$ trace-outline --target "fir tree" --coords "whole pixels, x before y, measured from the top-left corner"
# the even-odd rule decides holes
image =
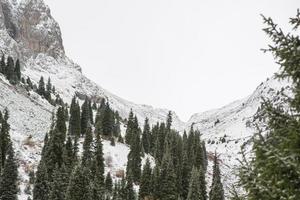
[[[18,83],[21,79],[21,68],[19,59],[17,59],[15,66],[15,70],[14,71],[16,75]]]
[[[213,175],[212,184],[210,190],[209,196],[209,200],[224,200],[224,191],[223,186],[221,180],[221,175],[219,167],[219,164],[216,152],[214,158]]]
[[[47,200],[49,199],[50,187],[50,183],[47,181],[49,180],[48,177],[47,170],[45,164],[42,162],[40,162],[36,175],[33,192],[33,200]]]
[[[126,144],[130,144],[129,145],[132,143],[134,130],[135,128],[134,121],[134,117],[132,109],[129,114],[129,116],[127,122],[127,127],[125,136],[125,140]]]
[[[70,110],[70,116],[69,129],[69,133],[74,136],[79,137],[80,137],[81,131],[81,122],[80,111],[80,107],[77,101],[76,100],[76,96],[74,96],[71,103]]]
[[[37,93],[42,96],[45,97],[45,85],[43,76],[42,76],[39,81],[38,90],[37,88]]]
[[[89,126],[87,129],[86,134],[85,132],[85,137],[83,145],[83,150],[82,161],[82,165],[89,168],[91,167],[93,155],[92,149],[92,145],[93,139],[91,127]]]
[[[90,115],[89,102],[88,98],[86,98],[84,103],[83,103],[81,108],[82,112],[81,117],[81,131],[82,133],[80,134],[84,135],[86,133],[89,123],[91,123],[90,119]]]
[[[0,73],[5,74],[6,63],[5,62],[5,56],[3,53],[0,61]]]
[[[7,79],[10,81],[12,78],[14,74],[14,62],[13,58],[9,56],[7,59],[6,69],[5,71],[6,75],[5,73]]]
[[[68,183],[68,177],[69,173],[66,170],[64,166],[63,166],[60,168],[57,166],[53,174],[53,180],[50,186],[51,189],[49,195],[49,200],[64,200],[65,198],[65,193],[67,189]]]
[[[89,177],[90,177],[89,171],[86,167],[82,166],[77,166],[71,176],[70,179],[66,194],[66,200],[92,200],[92,186],[91,186]]]
[[[141,173],[141,149],[140,136],[139,134],[135,134],[135,139],[133,143],[132,143],[130,147],[130,151],[128,155],[127,167],[126,172],[128,177],[129,176],[129,172],[132,176],[132,178],[134,182],[138,183],[140,179]]]
[[[108,193],[111,193],[113,188],[113,184],[112,179],[110,172],[108,172],[105,179],[105,187]]]
[[[300,12],[298,9],[296,17],[290,18],[290,23],[294,32],[288,33],[284,33],[282,29],[270,18],[262,17],[267,27],[263,29],[273,42],[265,51],[273,54],[275,59],[276,63],[280,65],[280,71],[276,75],[276,79],[286,79],[292,81],[291,88],[292,94],[285,94],[285,90],[281,92],[282,100],[273,104],[273,99],[269,100],[265,99],[262,104],[256,116],[258,126],[261,122],[265,125],[262,129],[258,129],[253,139],[253,150],[255,157],[250,160],[246,160],[243,152],[244,157],[240,171],[240,183],[244,188],[246,192],[246,198],[250,200],[259,199],[269,200],[274,199],[300,199],[300,176],[299,172],[300,166],[299,152],[300,142],[300,123],[299,119],[300,107],[300,73],[299,69],[300,59],[300,41],[298,33],[300,24]]]
[[[194,167],[191,173],[191,177],[190,181],[188,194],[187,199],[188,200],[203,200],[202,198],[200,186],[200,178],[199,171]]]
[[[151,168],[149,159],[147,159],[145,165],[144,165],[142,174],[140,183],[139,198],[142,199],[150,199],[150,198],[152,194],[152,190],[151,175]]]
[[[135,192],[133,188],[133,183],[132,176],[133,175],[129,174],[128,175],[126,178],[127,181],[125,190],[126,192],[126,198],[124,199],[129,200],[134,200],[136,199],[135,194]]]
[[[161,186],[160,193],[161,194],[160,199],[163,200],[177,200],[178,196],[178,193],[176,185],[176,177],[175,173],[172,159],[171,154],[169,149],[166,149],[162,163],[162,165],[160,175]]]
[[[150,129],[149,120],[147,117],[145,120],[142,136],[142,143],[144,150],[144,152],[148,154],[149,152],[150,154],[150,148],[151,150],[150,143],[151,136]]]
[[[17,200],[18,186],[17,187],[18,172],[17,165],[14,154],[14,151],[11,143],[10,142],[7,152],[7,158],[5,163],[4,166],[0,181],[0,199],[3,200]]]
[[[108,137],[106,138],[110,138],[112,137],[114,122],[112,112],[108,103],[106,103],[105,110],[103,115],[102,126],[102,130],[103,136]]]
[[[0,162],[1,166],[0,169],[4,167],[7,153],[9,147],[10,141],[11,143],[9,131],[10,131],[10,126],[8,122],[9,114],[7,109],[5,109],[4,113],[4,117],[2,121],[2,124],[0,134],[0,154],[1,158]]]

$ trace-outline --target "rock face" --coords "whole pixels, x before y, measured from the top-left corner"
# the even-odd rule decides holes
[[[42,0],[22,0],[18,2],[17,1],[1,0],[0,7],[1,18],[0,19],[0,24],[1,30],[7,33],[6,37],[6,43],[14,43],[16,47],[12,49],[10,53],[17,57],[21,57],[25,60],[40,53],[45,54],[54,58],[61,58],[65,56],[64,49],[61,36],[61,32],[57,22],[53,19],[50,13],[50,9],[46,6]]]

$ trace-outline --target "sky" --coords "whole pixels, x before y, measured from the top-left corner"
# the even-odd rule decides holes
[[[262,53],[260,49],[266,47],[269,41],[266,35],[262,32],[263,24],[260,14],[270,16],[287,31],[288,18],[296,14],[296,9],[300,7],[300,0],[250,0],[246,1],[236,0],[87,0],[81,1],[59,0],[45,0],[50,7],[52,15],[58,22],[61,28],[64,45],[67,55],[81,66],[84,74],[104,88],[113,93],[132,102],[170,109],[175,111],[183,121],[187,121],[192,114],[223,106],[235,100],[243,98],[251,94],[259,84],[277,71],[279,67],[275,64],[271,55]]]

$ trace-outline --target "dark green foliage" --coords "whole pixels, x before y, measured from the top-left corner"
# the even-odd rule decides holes
[[[11,142],[8,146],[7,153],[7,158],[3,168],[0,181],[0,199],[3,200],[17,200],[18,186],[17,187],[18,171],[17,167],[18,168],[16,160],[15,159],[14,152]]]
[[[69,174],[64,166],[63,166],[60,168],[56,167],[53,174],[53,180],[50,186],[51,190],[50,189],[49,200],[63,200],[65,199],[65,195],[67,188],[69,179],[68,178]]]
[[[114,118],[112,110],[111,111],[110,107],[108,103],[106,103],[105,108],[103,115],[102,126],[102,132],[103,136],[107,138],[111,138],[113,133],[114,123]]]
[[[83,136],[86,132],[88,127],[91,122],[91,118],[90,120],[91,114],[90,116],[89,100],[87,97],[82,105],[81,110],[82,110],[81,119],[81,133]]]
[[[49,198],[50,188],[50,184],[48,181],[48,175],[46,167],[44,163],[42,162],[40,162],[36,175],[33,192],[33,200],[48,200]]]
[[[144,152],[148,154],[149,152],[150,154],[150,149],[151,149],[150,145],[151,135],[150,129],[149,120],[147,117],[145,120],[142,136],[142,143],[144,150]]]
[[[165,152],[164,157],[162,163],[160,175],[160,180],[161,188],[160,190],[161,198],[159,199],[164,200],[177,200],[178,196],[178,193],[176,185],[176,177],[172,160],[171,154],[169,149],[166,149],[166,154]]]
[[[77,166],[71,176],[68,187],[66,193],[66,200],[93,200],[92,197],[92,188],[89,177],[90,177],[90,173],[88,169],[86,167],[78,166]]]
[[[132,179],[135,183],[139,183],[139,182],[141,175],[141,149],[140,134],[138,133],[137,132],[134,136],[135,138],[133,142],[130,147],[130,151],[128,155],[127,167],[126,172],[128,177],[130,173],[132,175]]]
[[[191,173],[191,177],[190,180],[189,189],[188,193],[187,200],[203,200],[202,197],[200,186],[200,176],[199,171],[195,168],[194,167]]]
[[[5,109],[4,114],[4,115],[1,126],[0,137],[0,157],[1,155],[0,164],[0,170],[4,167],[7,153],[9,146],[11,142],[9,131],[10,131],[10,126],[8,122],[9,114],[7,109]]]
[[[105,187],[108,193],[111,193],[113,188],[113,184],[112,179],[110,172],[108,172],[105,179]]]
[[[136,199],[136,195],[134,190],[133,187],[133,183],[132,176],[130,173],[126,178],[127,181],[125,190],[126,194],[126,198],[124,199],[129,200],[134,200]]]
[[[3,53],[0,61],[0,73],[5,74],[6,63],[5,62],[5,57]]]
[[[300,17],[300,11],[298,10],[296,17],[290,18],[290,23],[293,30],[291,33],[284,33],[272,19],[263,17],[265,23],[267,27],[263,30],[271,38],[272,44],[264,51],[272,53],[275,59],[276,63],[280,65],[280,71],[275,75],[279,79],[287,79],[292,82],[291,87],[292,94],[288,93],[287,98],[284,89],[280,95],[284,98],[274,104],[272,100],[264,100],[256,116],[257,121],[265,124],[264,129],[258,129],[253,139],[253,151],[256,156],[249,160],[245,160],[245,150],[242,151],[244,157],[240,171],[240,184],[246,191],[245,198],[249,200],[259,199],[270,200],[276,199],[287,200],[293,200],[300,199],[300,176],[299,172],[300,168],[300,123],[299,119],[300,107],[300,55],[299,51],[300,47],[299,31]]]
[[[39,81],[38,90],[37,88],[37,93],[42,96],[45,97],[45,84],[44,79],[42,76]]]
[[[91,167],[93,155],[92,149],[92,145],[93,139],[91,127],[89,126],[86,131],[83,146],[82,164],[82,165],[88,168]]]
[[[79,137],[80,137],[81,131],[81,121],[80,112],[80,108],[79,104],[76,99],[76,96],[74,96],[71,103],[70,110],[69,130],[69,133],[74,136]]]
[[[69,173],[71,172],[74,166],[75,162],[76,158],[75,160],[73,149],[75,148],[73,146],[71,137],[68,137],[65,145],[63,155],[64,165],[66,169]]]
[[[62,136],[61,140],[64,141],[65,141],[66,137],[66,131],[65,114],[65,110],[64,112],[65,108],[63,107],[59,107],[56,114],[56,127],[55,127],[57,131],[61,133],[61,138]]]
[[[128,145],[132,144],[133,136],[135,129],[134,131],[135,127],[134,120],[134,115],[132,111],[132,109],[129,114],[129,116],[127,122],[127,127],[125,136],[125,140],[126,144],[130,144]]]
[[[93,200],[102,200],[102,199],[104,196],[105,189],[104,178],[104,159],[103,154],[102,143],[100,139],[99,138],[96,142],[95,153],[93,163],[92,174],[94,175],[93,192]]]
[[[214,158],[213,175],[212,184],[210,189],[209,196],[209,200],[224,200],[224,191],[223,186],[221,180],[221,175],[219,167],[219,164],[216,152]]]
[[[14,72],[14,62],[13,58],[9,56],[7,59],[6,67],[5,72],[6,77],[9,81],[10,80],[13,78]]]
[[[141,199],[145,199],[145,198],[149,199],[151,197],[152,193],[152,189],[151,174],[151,170],[152,172],[149,159],[147,159],[145,165],[144,165],[142,174],[140,183],[139,198]]]

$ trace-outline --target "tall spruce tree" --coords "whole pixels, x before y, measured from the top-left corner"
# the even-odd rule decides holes
[[[290,200],[293,199],[300,199],[300,130],[300,122],[299,118],[300,108],[300,43],[299,35],[300,17],[300,12],[298,9],[296,17],[290,18],[290,22],[293,32],[289,33],[284,33],[282,29],[270,18],[262,17],[267,27],[263,30],[271,38],[272,44],[264,51],[272,53],[275,59],[276,63],[280,65],[280,70],[276,75],[276,79],[287,79],[291,81],[292,94],[287,95],[282,91],[283,100],[275,103],[271,100],[264,100],[257,114],[258,123],[263,122],[266,126],[257,130],[257,134],[253,137],[253,151],[255,156],[248,160],[244,159],[240,171],[240,183],[244,188],[246,192],[246,199],[250,200],[259,199],[269,200],[274,199]]]
[[[198,169],[194,167],[191,173],[191,177],[190,180],[188,193],[187,200],[205,200],[202,197],[200,185],[200,175]]]
[[[0,161],[1,167],[0,169],[4,167],[6,159],[7,152],[11,141],[9,132],[10,130],[10,126],[8,122],[9,114],[7,109],[5,109],[4,113],[4,117],[2,121],[0,135],[0,157],[1,155]]]
[[[150,153],[151,145],[150,147],[151,134],[150,129],[149,120],[150,119],[146,118],[144,124],[144,126],[142,136],[142,142],[143,148],[145,153]]]
[[[70,178],[69,184],[67,188],[66,195],[66,200],[93,200],[92,197],[92,188],[91,183],[89,178],[90,176],[90,172],[86,167],[82,166],[77,166],[72,174],[72,175]]]
[[[72,99],[71,105],[70,108],[70,112],[69,129],[69,133],[74,136],[79,137],[80,137],[81,131],[81,121],[80,112],[80,108],[79,104],[76,99],[76,97],[75,95]]]
[[[134,115],[132,110],[131,108],[131,112],[130,110],[129,116],[127,120],[127,126],[126,130],[125,139],[126,144],[130,145],[131,143],[132,145],[133,136],[135,127],[134,122]]]
[[[212,184],[210,189],[209,196],[209,200],[223,200],[225,199],[224,195],[224,191],[223,186],[221,180],[221,174],[219,166],[218,157],[216,152],[214,158],[213,175]]]
[[[15,161],[14,151],[11,143],[10,142],[8,148],[7,153],[7,157],[6,161],[4,165],[3,171],[1,175],[0,184],[0,199],[3,200],[17,200],[18,186],[17,187],[18,173],[18,168],[16,160]]]
[[[33,200],[47,200],[49,199],[50,187],[50,183],[48,177],[47,169],[45,164],[41,161],[39,164],[36,175],[33,191]]]
[[[87,97],[82,105],[81,110],[82,110],[81,115],[81,134],[84,135],[86,133],[89,123],[91,123],[90,119],[90,115],[89,111],[90,113],[89,104],[89,100]]]
[[[42,75],[39,81],[38,90],[37,88],[37,93],[42,96],[45,97],[45,84],[43,76]]]
[[[152,195],[152,191],[151,172],[152,171],[151,168],[149,159],[147,157],[146,161],[145,165],[144,165],[142,174],[140,183],[139,196],[140,199],[150,199]]]

